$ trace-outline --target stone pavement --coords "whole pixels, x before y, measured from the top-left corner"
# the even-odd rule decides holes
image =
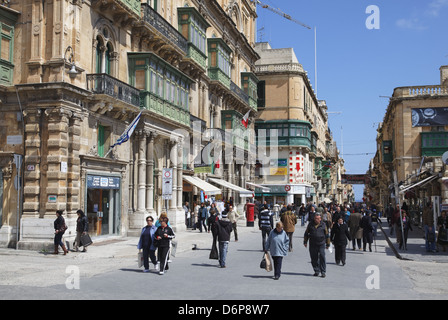
[[[54,255],[49,252],[43,252],[0,248],[0,285],[8,285],[40,287],[45,287],[65,283],[70,271],[73,266],[78,268],[82,277],[89,277],[123,268],[128,268],[134,266],[137,270],[137,249],[138,237],[105,236],[93,238],[94,244],[89,247],[87,252],[71,252],[67,255]],[[379,228],[376,244],[379,248],[384,248],[386,254],[394,255],[403,261],[408,260],[430,262],[448,262],[448,253],[441,251],[437,253],[426,253],[422,230],[417,227],[410,231],[407,251],[397,249],[396,238],[390,236],[390,231],[384,218],[382,226],[384,233]],[[177,232],[175,241],[177,242],[176,255],[191,253],[194,247],[198,250],[210,250],[212,239],[211,233],[189,230],[182,232]],[[239,220],[238,225],[238,233],[242,236],[246,233],[250,233],[258,230],[257,221],[254,227],[246,227],[245,220]],[[230,241],[234,241],[233,233]],[[350,244],[347,250],[352,249]],[[296,230],[301,233],[302,229]]]
[[[64,283],[69,274],[69,268],[75,266],[79,268],[82,277],[89,277],[134,265],[137,270],[137,246],[139,237],[101,236],[92,238],[94,243],[88,247],[87,252],[69,252],[65,257],[62,253],[55,255],[51,252],[20,250],[0,248],[0,285],[19,285],[45,287]],[[187,231],[177,232],[175,240],[177,244],[175,255],[191,252],[195,246],[196,250],[211,249],[212,234],[189,229]],[[238,224],[238,234],[243,235],[258,229],[257,221],[254,227],[246,227],[246,221],[240,220]],[[231,241],[235,240],[232,232]]]
[[[397,241],[395,232],[391,237],[390,233],[391,231],[387,223],[386,219],[382,219],[383,223],[382,224],[383,231],[386,237],[390,247],[393,251],[397,258],[404,260],[409,260],[421,262],[427,262],[448,263],[448,251],[444,252],[442,247],[440,247],[438,252],[434,253],[430,252],[426,252],[425,242],[424,235],[424,230],[420,227],[416,226],[412,226],[413,230],[409,230],[407,245],[407,250],[401,249],[400,251]]]

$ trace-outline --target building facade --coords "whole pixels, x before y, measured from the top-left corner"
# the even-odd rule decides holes
[[[438,201],[437,206],[442,205],[447,209],[448,197],[446,164],[442,160],[442,156],[448,149],[448,123],[447,119],[448,95],[448,66],[441,66],[440,71],[440,85],[434,85],[403,87],[395,88],[386,111],[383,122],[378,126],[377,143],[377,152],[372,161],[371,169],[372,181],[365,191],[367,197],[373,202],[386,206],[390,203],[395,204],[406,202],[410,212],[414,215],[419,214],[434,198]],[[394,183],[394,172],[396,173],[398,186],[398,194],[396,193]]]
[[[254,168],[248,160],[253,151],[254,138],[233,133],[238,130],[244,115],[249,114],[248,129],[253,128],[257,107],[255,64],[259,57],[255,50],[256,5],[250,1],[156,0],[54,0],[50,1],[13,0],[1,2],[0,9],[2,32],[0,130],[1,204],[0,245],[39,249],[52,244],[55,210],[63,210],[69,228],[65,235],[67,242],[75,237],[76,211],[82,208],[89,220],[90,232],[93,236],[112,235],[139,235],[148,214],[156,216],[165,210],[175,231],[185,230],[184,201],[200,200],[201,195],[218,194],[212,184],[220,190],[221,197],[232,198],[238,201],[247,196],[246,183],[254,180]],[[212,141],[231,150],[228,159],[219,160],[219,156],[203,151]],[[128,126],[140,114],[140,120],[128,141],[115,145]],[[166,171],[172,187],[165,193]]]
[[[269,162],[262,163],[258,161],[256,171],[257,183],[265,187],[257,189],[257,197],[272,203],[294,203],[298,204],[310,201],[317,203],[333,200],[343,203],[343,191],[333,192],[336,188],[342,188],[338,168],[343,166],[343,161],[340,161],[338,151],[328,126],[327,102],[318,100],[305,71],[299,62],[292,48],[272,49],[269,43],[257,43],[256,50],[261,58],[256,63],[256,74],[259,79],[259,115],[256,121],[257,139],[257,148],[266,147],[267,153],[271,155]]]

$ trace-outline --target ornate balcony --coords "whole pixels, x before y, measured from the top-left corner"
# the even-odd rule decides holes
[[[118,100],[125,103],[130,105],[140,107],[140,90],[137,89],[107,74],[87,74],[87,90],[100,95],[104,95],[114,100]]]

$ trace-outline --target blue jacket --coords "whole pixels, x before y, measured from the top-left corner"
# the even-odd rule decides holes
[[[156,250],[156,247],[153,245],[154,241],[154,235],[157,229],[157,228],[154,224],[151,228],[150,233],[152,242],[150,248],[150,250]],[[142,231],[137,248],[140,249],[142,249],[143,248],[142,243],[142,236],[144,232],[149,226],[146,226],[142,228]]]
[[[271,256],[287,256],[287,255],[289,248],[289,242],[290,242],[289,238],[284,230],[283,229],[281,233],[278,233],[277,229],[275,227],[270,233],[268,238],[266,242],[266,247],[265,247],[267,251],[270,250]]]

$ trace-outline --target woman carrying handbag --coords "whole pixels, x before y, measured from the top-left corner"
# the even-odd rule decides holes
[[[288,236],[283,229],[283,223],[277,221],[276,228],[271,231],[268,238],[266,242],[265,251],[266,255],[270,250],[270,253],[274,262],[274,280],[278,280],[281,275],[281,270],[283,257],[287,256],[289,248],[289,243],[290,241]]]

